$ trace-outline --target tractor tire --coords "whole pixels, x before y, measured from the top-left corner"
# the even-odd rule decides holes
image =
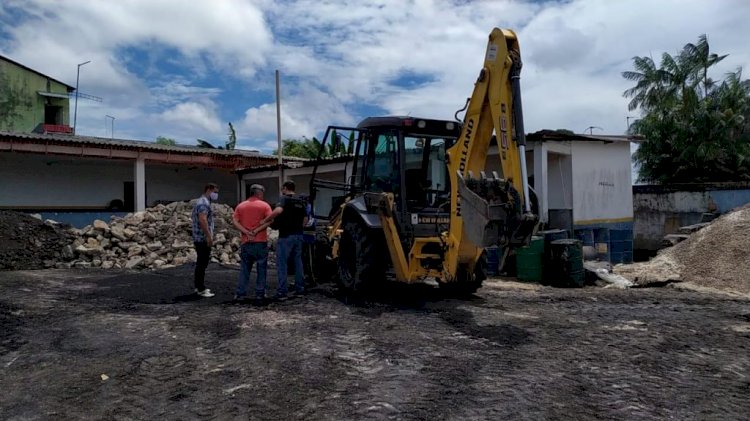
[[[372,291],[378,286],[383,284],[385,280],[385,260],[381,257],[388,253],[385,247],[382,234],[365,226],[359,221],[345,221],[339,244],[338,269],[338,280],[342,288],[348,292],[357,293]]]
[[[462,268],[457,272],[457,281],[441,284],[441,288],[447,296],[454,298],[462,298],[470,296],[475,293],[482,286],[483,282],[487,277],[487,258],[486,253],[483,253],[475,264],[473,275],[469,274],[466,269]]]
[[[331,248],[325,233],[318,231],[314,242],[305,244],[303,259],[307,281],[311,287],[328,283],[334,281],[336,276],[336,266],[329,258]]]

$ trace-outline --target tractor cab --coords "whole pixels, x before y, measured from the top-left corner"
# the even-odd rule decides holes
[[[346,150],[353,155],[347,171],[346,183],[335,182],[325,177],[316,166],[311,183],[312,203],[317,218],[329,219],[345,198],[366,193],[393,193],[400,226],[418,236],[433,236],[438,234],[441,225],[448,226],[450,207],[450,180],[446,163],[446,152],[455,142],[460,133],[460,123],[452,121],[434,120],[409,117],[371,117],[364,120],[355,128],[333,126],[329,127],[323,140],[322,150]],[[326,161],[319,159],[318,164]]]

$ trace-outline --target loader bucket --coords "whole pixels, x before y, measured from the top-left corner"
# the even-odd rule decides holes
[[[463,176],[459,172],[458,177],[458,191],[461,207],[461,215],[463,219],[463,231],[469,241],[479,247],[483,248],[503,244],[507,242],[505,231],[512,207],[507,203],[491,203],[469,188]]]

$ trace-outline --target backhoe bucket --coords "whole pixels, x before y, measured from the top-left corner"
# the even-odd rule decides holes
[[[460,199],[460,203],[461,215],[463,219],[463,231],[469,241],[479,247],[483,248],[498,245],[507,241],[505,238],[504,229],[509,217],[507,203],[492,204],[469,188],[460,172],[458,175],[458,192]]]

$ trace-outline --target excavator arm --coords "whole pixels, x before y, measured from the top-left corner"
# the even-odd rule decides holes
[[[485,246],[500,245],[507,249],[527,243],[538,221],[538,216],[531,214],[525,157],[525,143],[520,88],[520,75],[521,65],[519,44],[516,35],[513,31],[495,28],[490,34],[483,66],[476,81],[472,95],[468,101],[461,132],[456,144],[448,150],[448,162],[451,185],[451,208],[450,227],[445,240],[449,249],[444,268],[446,273],[457,274],[459,266],[472,265],[478,260],[477,253],[482,253]],[[485,177],[484,170],[494,131],[497,141],[502,174]]]

